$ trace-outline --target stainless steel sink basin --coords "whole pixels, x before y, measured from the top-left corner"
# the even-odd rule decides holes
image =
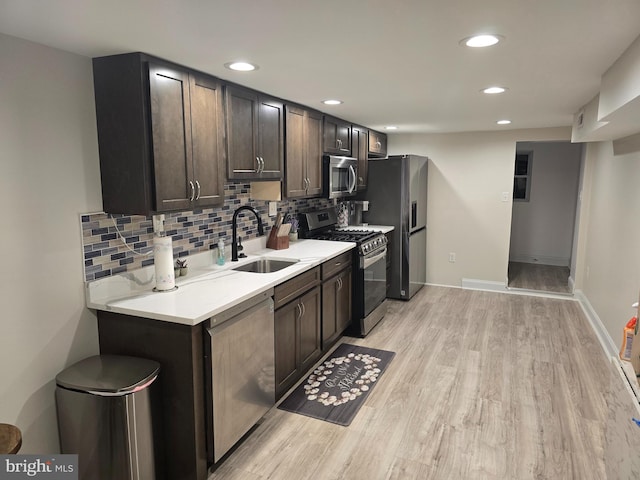
[[[298,262],[298,260],[282,260],[265,258],[261,258],[252,262],[233,268],[232,270],[256,273],[272,273],[281,270]]]

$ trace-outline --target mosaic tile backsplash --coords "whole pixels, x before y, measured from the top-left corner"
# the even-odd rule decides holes
[[[138,269],[153,264],[153,231],[152,218],[138,215],[112,215],[101,213],[80,215],[83,240],[85,282],[124,272]],[[192,211],[165,213],[165,232],[172,237],[174,254],[174,258],[182,258],[217,247],[218,239],[223,238],[226,245],[230,246],[231,240],[233,212],[242,205],[250,205],[259,213],[266,231],[273,225],[275,218],[268,217],[268,201],[250,200],[250,184],[228,183],[225,187],[225,201],[223,207],[199,209]],[[278,201],[278,210],[283,216],[288,213],[293,214],[311,209],[325,208],[333,204],[325,198]],[[243,212],[238,218],[238,235],[244,240],[257,237],[257,219],[249,212]]]

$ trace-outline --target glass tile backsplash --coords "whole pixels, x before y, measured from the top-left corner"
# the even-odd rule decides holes
[[[152,218],[143,216],[112,215],[103,213],[81,214],[81,224],[83,239],[85,282],[124,272],[138,269],[153,264],[152,244],[153,240],[153,231]],[[223,206],[216,208],[207,208],[190,211],[169,213],[165,214],[165,232],[172,237],[174,258],[182,258],[217,247],[218,240],[223,237],[226,245],[230,245],[233,213],[240,205],[250,205],[260,214],[267,234],[275,219],[268,217],[268,201],[250,200],[250,184],[230,183],[225,185],[225,201]],[[293,214],[311,209],[324,208],[333,204],[325,198],[278,201],[278,210],[283,216],[288,213]],[[238,234],[244,240],[257,237],[257,222],[254,216],[244,211],[238,218]]]

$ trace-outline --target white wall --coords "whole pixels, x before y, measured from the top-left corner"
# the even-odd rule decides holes
[[[630,305],[637,300],[640,287],[640,224],[638,220],[640,209],[640,152],[614,156],[611,142],[587,143],[580,244],[578,250],[576,286],[586,297],[616,345],[620,345],[622,329],[630,317],[636,313]]]
[[[389,154],[413,153],[430,156],[428,189],[427,283],[460,286],[463,278],[504,284],[508,267],[511,202],[501,203],[501,192],[511,192],[516,142],[568,140],[570,133],[568,129],[540,129],[496,132],[437,134],[402,134],[389,136]],[[615,345],[619,345],[623,326],[635,312],[630,305],[638,299],[640,284],[640,224],[638,217],[640,206],[640,151],[614,156],[612,142],[585,143],[581,203],[575,224],[580,226],[575,255],[575,287],[580,297],[584,296]],[[456,263],[448,263],[449,252],[456,252]]]
[[[102,210],[101,201],[91,63],[90,59],[0,35],[0,203],[3,207],[3,226],[0,238],[3,272],[0,276],[1,324],[0,347],[0,422],[16,424],[23,433],[22,453],[55,453],[59,451],[54,400],[55,375],[76,361],[98,352],[96,319],[85,307],[79,220],[79,213]]]
[[[428,188],[427,283],[460,286],[463,278],[505,284],[507,275],[512,204],[513,175],[516,141],[548,141],[567,140],[571,137],[569,128],[522,130],[441,134],[394,134],[389,137],[389,154],[411,153],[425,155],[430,158]],[[456,263],[449,263],[449,253],[456,253]],[[508,201],[502,202],[503,193],[507,195]]]
[[[511,231],[510,260],[521,262],[566,266],[570,265],[572,249],[580,168],[582,145],[568,142],[518,142],[516,147],[518,151],[533,152],[532,157],[531,188],[529,202],[517,201],[513,203]]]

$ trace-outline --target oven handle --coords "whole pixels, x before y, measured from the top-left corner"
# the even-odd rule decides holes
[[[357,180],[357,175],[353,166],[351,165],[350,164],[349,169],[352,182],[348,191],[349,194],[353,193],[354,190],[356,186]]]
[[[382,251],[382,252],[375,255],[371,257],[364,257],[363,262],[363,268],[365,269],[367,268],[376,262],[385,257],[385,256],[387,252],[386,246]]]

